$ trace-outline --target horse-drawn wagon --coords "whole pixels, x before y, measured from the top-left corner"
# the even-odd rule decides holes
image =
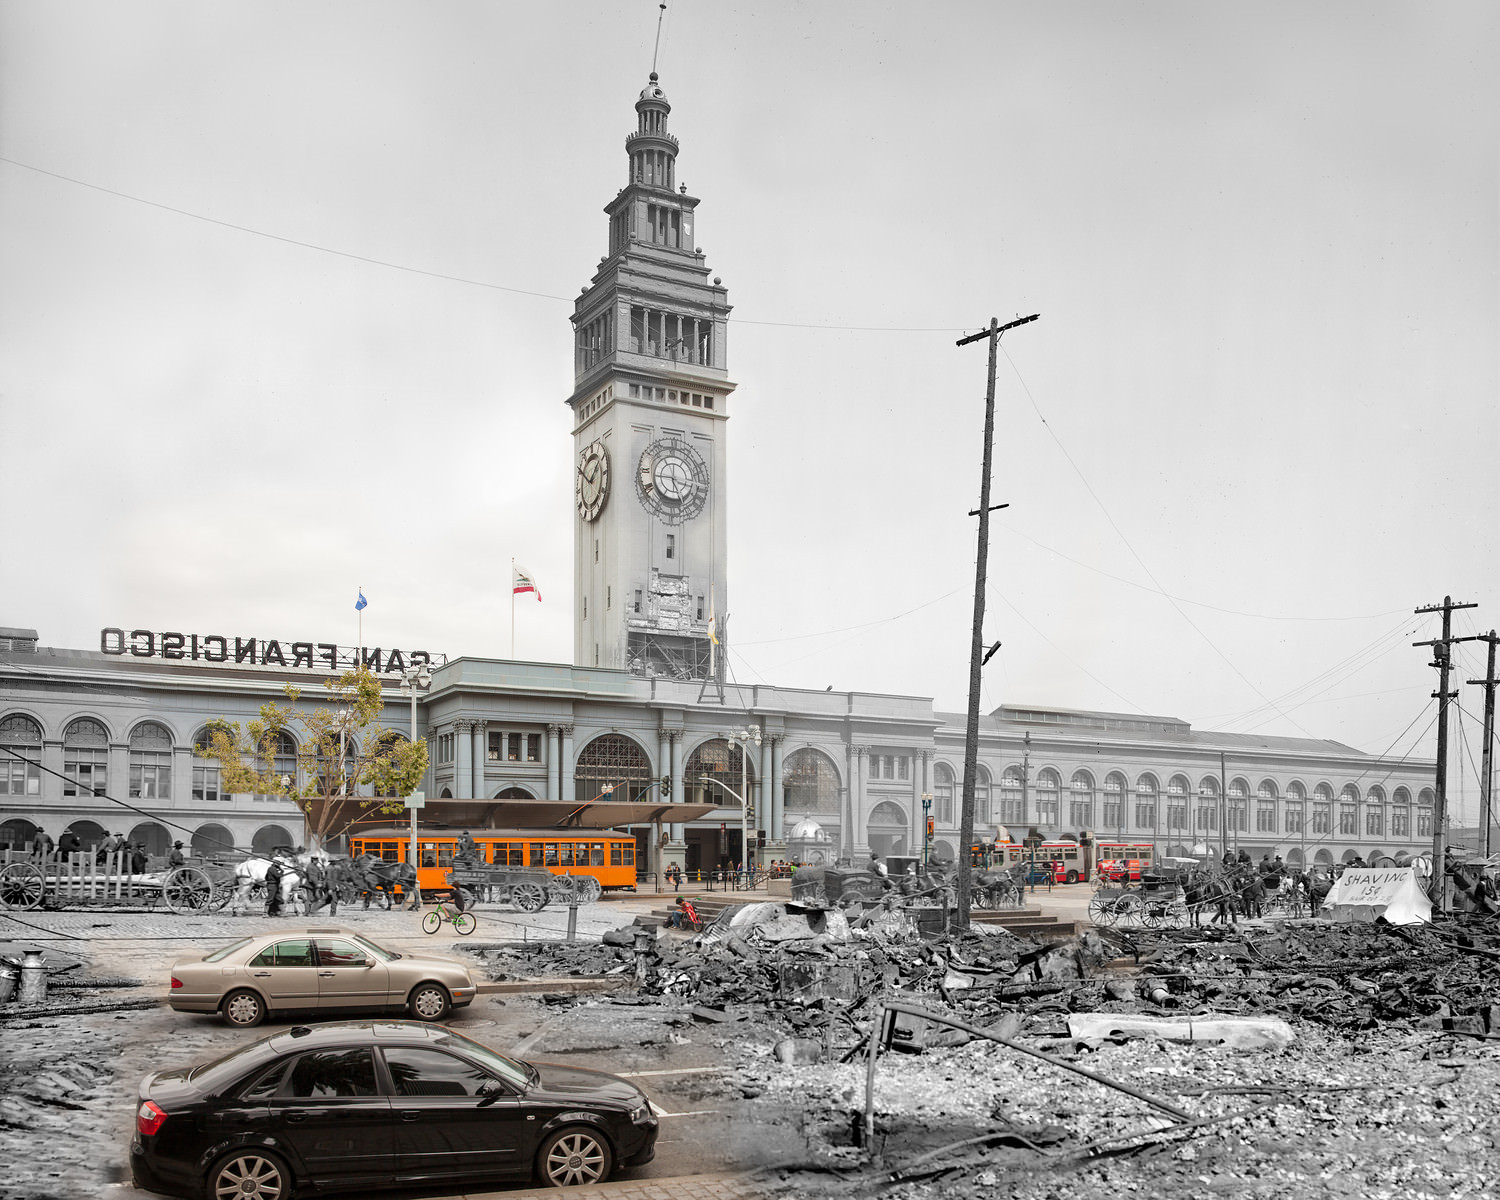
[[[234,869],[207,859],[195,859],[175,867],[163,864],[138,874],[118,861],[96,862],[90,855],[78,854],[69,860],[13,861],[0,868],[0,909],[34,910],[43,907],[129,906],[162,903],[176,913],[213,912],[227,905],[234,889]]]
[[[603,893],[599,881],[591,876],[560,875],[539,867],[500,865],[455,857],[448,876],[454,889],[462,893],[466,907],[477,901],[508,903],[526,913],[538,912],[549,903],[565,905],[592,903]]]

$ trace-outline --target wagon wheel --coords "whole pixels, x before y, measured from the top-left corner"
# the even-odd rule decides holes
[[[1137,894],[1131,893],[1125,893],[1117,899],[1114,906],[1117,922],[1131,924],[1142,923],[1148,908]]]
[[[41,905],[45,894],[45,877],[39,867],[24,863],[13,863],[0,870],[0,908],[35,909]]]
[[[1117,915],[1113,898],[1102,892],[1097,892],[1091,897],[1088,908],[1088,915],[1091,922],[1099,926],[1109,926],[1114,925]]]
[[[593,903],[600,899],[603,889],[599,881],[591,876],[579,877],[578,883],[579,903]]]
[[[171,910],[178,913],[187,913],[212,910],[215,888],[212,880],[208,874],[198,867],[182,866],[174,869],[168,874],[163,884],[162,897]]]
[[[547,892],[540,884],[528,881],[518,883],[512,888],[511,895],[512,903],[520,910],[528,913],[535,912],[543,908],[547,902]]]

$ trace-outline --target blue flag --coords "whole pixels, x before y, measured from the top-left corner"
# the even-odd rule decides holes
[[[368,602],[360,590],[355,607],[356,611],[360,611],[367,606]]]

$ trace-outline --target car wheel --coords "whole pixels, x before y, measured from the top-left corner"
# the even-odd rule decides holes
[[[266,1014],[266,1006],[262,999],[256,992],[246,989],[242,989],[230,993],[225,999],[222,1006],[223,1019],[229,1024],[241,1028],[250,1028],[258,1025],[263,1021]]]
[[[542,1182],[548,1186],[558,1187],[599,1183],[608,1178],[613,1166],[612,1150],[602,1135],[586,1128],[572,1127],[556,1131],[544,1141],[538,1155],[538,1167]]]
[[[448,1014],[451,1005],[448,993],[443,986],[433,983],[424,983],[413,990],[409,997],[408,1008],[413,1018],[424,1021],[438,1021]]]
[[[291,1193],[291,1176],[285,1164],[277,1156],[257,1150],[242,1149],[233,1152],[218,1162],[208,1174],[205,1192],[206,1200],[289,1200]]]

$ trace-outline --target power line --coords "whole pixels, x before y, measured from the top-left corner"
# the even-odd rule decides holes
[[[201,222],[304,249],[401,272],[497,291],[571,304],[575,297],[552,294],[418,267],[335,248],[319,243],[291,237],[217,218],[56,172],[1,155],[0,162],[76,186]],[[961,330],[962,326],[928,327],[863,326],[751,320],[743,317],[729,317],[734,324],[784,328],[816,329],[851,332],[952,334]]]

